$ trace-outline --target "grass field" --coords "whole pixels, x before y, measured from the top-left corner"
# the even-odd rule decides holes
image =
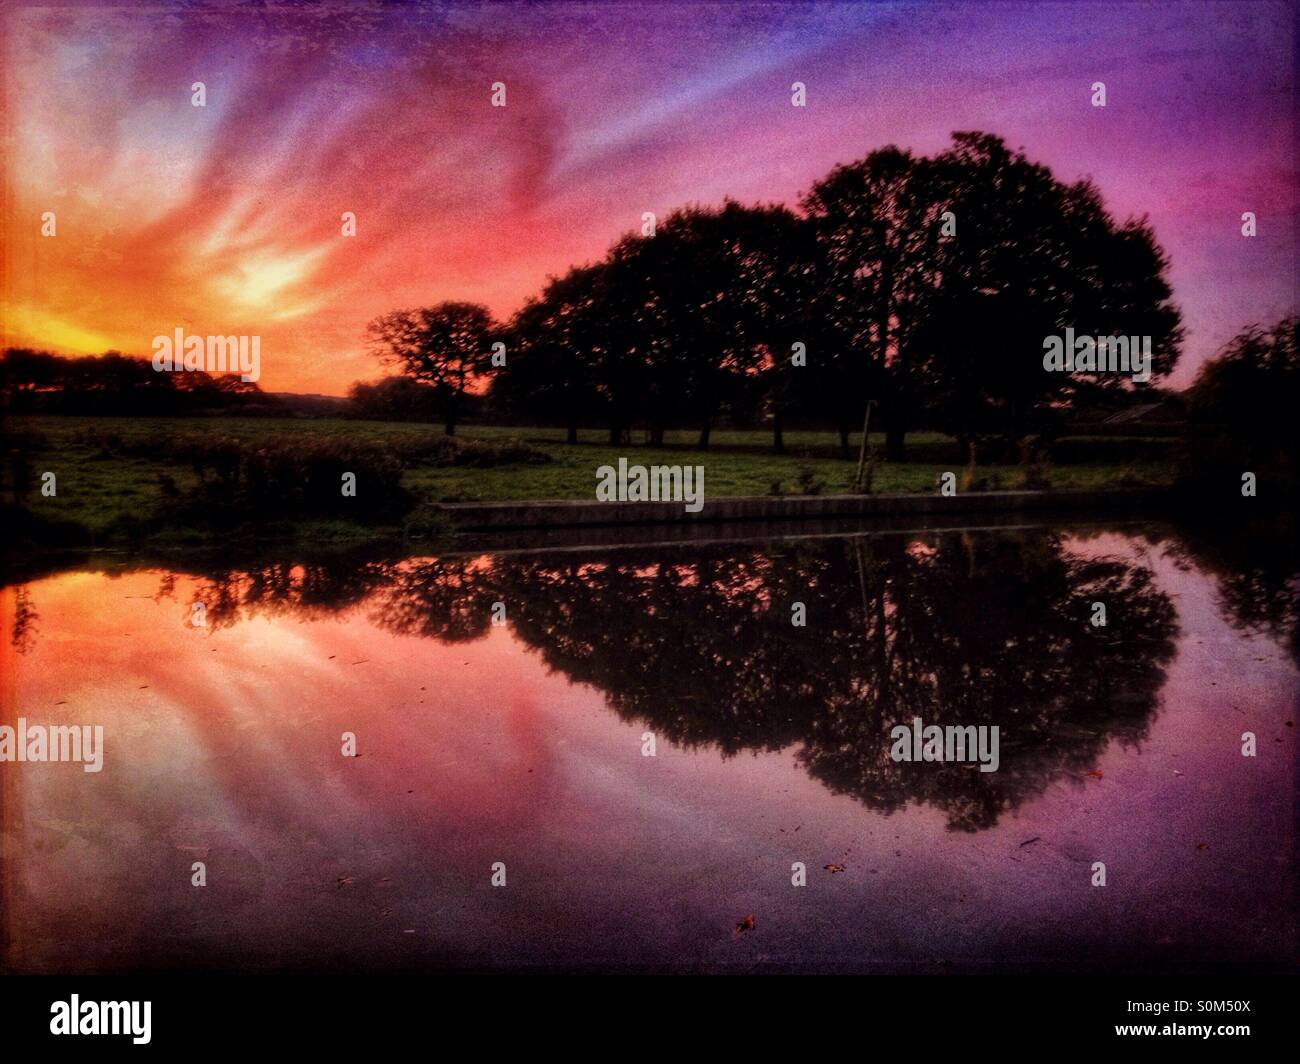
[[[387,448],[442,435],[441,426],[407,423],[301,419],[131,419],[45,416],[10,419],[10,430],[36,433],[41,442],[29,461],[38,478],[46,470],[57,473],[57,495],[51,499],[31,491],[23,505],[44,520],[76,524],[98,540],[124,525],[148,524],[164,503],[163,478],[169,478],[181,493],[195,487],[197,475],[167,449],[203,436],[234,438],[250,450],[274,440],[334,438]],[[492,441],[520,439],[551,456],[542,464],[516,462],[485,468],[407,463],[400,483],[416,500],[417,508],[445,501],[502,501],[532,499],[594,499],[597,466],[615,465],[621,455],[641,464],[691,464],[705,467],[705,497],[800,493],[808,483],[825,495],[850,491],[857,461],[838,458],[838,439],[832,432],[787,432],[787,455],[771,454],[768,432],[717,431],[708,450],[696,449],[694,432],[668,433],[663,448],[649,448],[636,438],[631,446],[611,447],[598,431],[583,432],[577,445],[565,444],[563,429],[475,426],[459,429],[461,439]],[[1173,463],[1149,455],[1128,461],[1113,461],[1117,453],[1143,454],[1142,447],[1122,448],[1123,440],[1082,441],[1082,460],[1053,466],[1045,472],[1053,489],[1168,484],[1173,478]],[[877,494],[933,492],[943,471],[964,472],[953,441],[936,433],[917,433],[908,437],[909,461],[900,464],[876,462],[872,489]],[[1024,470],[1010,466],[980,466],[976,473],[984,489],[1023,487]],[[293,530],[317,538],[355,538],[358,530],[349,522],[317,518]],[[103,442],[107,438],[135,444],[156,442],[145,456],[127,456]],[[1105,444],[1109,461],[1088,461],[1088,446]],[[878,453],[884,439],[872,438]]]

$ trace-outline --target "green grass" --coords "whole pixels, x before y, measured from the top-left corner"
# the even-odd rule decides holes
[[[786,433],[787,455],[771,455],[769,432],[715,431],[709,451],[698,450],[694,432],[668,432],[663,449],[646,447],[637,434],[631,446],[611,447],[595,429],[581,434],[578,445],[565,444],[564,429],[465,426],[458,433],[465,438],[491,440],[518,438],[551,454],[551,463],[513,464],[491,468],[410,466],[404,471],[402,485],[415,495],[418,506],[447,501],[503,501],[533,499],[594,499],[597,467],[625,458],[643,464],[687,464],[704,466],[706,497],[768,495],[777,483],[785,494],[797,494],[800,469],[808,470],[826,495],[850,491],[857,460],[838,458],[838,437],[832,432],[797,431]],[[195,434],[235,437],[251,446],[274,437],[333,436],[378,443],[442,434],[441,426],[404,423],[301,419],[129,419],[74,417],[11,418],[11,428],[41,433],[47,444],[31,458],[37,480],[46,469],[57,473],[58,495],[50,499],[33,490],[25,506],[44,520],[76,523],[98,539],[127,524],[150,521],[163,503],[160,475],[170,476],[182,493],[193,487],[196,478],[186,463],[173,461],[164,448],[152,458],[108,456],[88,438],[93,434],[115,434],[123,440],[162,438],[177,442]],[[908,463],[876,463],[873,488],[877,494],[934,492],[941,472],[964,473],[953,440],[931,432],[908,436]],[[1125,464],[1094,462],[1052,466],[1047,475],[1053,488],[1095,488],[1132,484],[1167,485],[1173,478],[1172,462],[1145,460]],[[278,531],[332,540],[381,531],[358,529],[345,521],[312,520]],[[977,473],[990,489],[1021,487],[1023,471],[1018,466],[980,466]],[[199,529],[174,530],[181,539],[202,538]],[[877,451],[883,448],[883,438],[872,436]]]

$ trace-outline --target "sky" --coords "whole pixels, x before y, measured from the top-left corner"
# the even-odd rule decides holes
[[[1188,385],[1198,366],[1245,325],[1270,322],[1297,308],[1296,237],[1300,228],[1294,6],[1284,2],[1077,3],[656,3],[244,6],[229,4],[9,5],[3,9],[4,233],[4,343],[79,354],[115,349],[148,357],[154,336],[184,332],[260,335],[262,388],[334,394],[388,372],[365,346],[365,323],[385,311],[451,300],[481,301],[502,319],[569,266],[596,260],[647,213],[734,199],[793,204],[828,170],[890,143],[929,155],[960,129],[995,133],[1067,182],[1091,176],[1117,218],[1147,215],[1171,261],[1170,279],[1187,328],[1183,360],[1169,384]],[[1256,213],[1258,236],[1241,235],[1244,211]],[[807,106],[791,106],[793,82],[806,84]],[[1091,105],[1095,81],[1106,84],[1106,107]],[[343,212],[356,214],[356,236],[343,236]],[[506,107],[491,106],[496,82],[506,84]],[[42,215],[53,211],[56,235],[42,236]],[[204,83],[206,106],[193,106],[193,83]]]

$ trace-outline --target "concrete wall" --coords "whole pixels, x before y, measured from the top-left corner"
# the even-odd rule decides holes
[[[1086,512],[1136,508],[1153,509],[1167,497],[1165,492],[1141,489],[1101,491],[1013,491],[972,493],[946,497],[938,495],[853,495],[709,498],[699,513],[687,513],[683,503],[647,502],[545,501],[489,503],[446,503],[440,507],[455,527],[467,530],[494,530],[522,528],[674,524],[685,522],[769,521],[868,516],[931,515],[947,516],[993,512],[1059,510]]]

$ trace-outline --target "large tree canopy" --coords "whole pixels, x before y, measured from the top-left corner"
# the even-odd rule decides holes
[[[1153,381],[1173,370],[1182,337],[1167,278],[1168,263],[1145,219],[1117,222],[1090,181],[1067,184],[988,133],[957,133],[950,148],[927,158],[890,145],[831,171],[801,199],[802,214],[773,205],[692,206],[673,211],[650,232],[624,235],[600,262],[571,269],[524,306],[509,323],[510,364],[493,372],[493,398],[518,414],[564,424],[575,439],[578,424],[603,419],[617,444],[639,424],[657,444],[668,427],[694,427],[704,447],[721,412],[770,416],[777,451],[788,411],[837,426],[843,448],[871,399],[880,405],[890,459],[903,458],[905,434],[922,420],[976,448],[992,441],[1007,449],[1027,436],[1051,433],[1069,411],[1107,389],[1133,387],[1132,375],[1048,371],[1043,365],[1044,341],[1072,329],[1078,336],[1151,338]],[[474,304],[444,303],[430,309],[394,312],[371,323],[371,337],[382,357],[445,395],[451,432],[461,396],[480,374],[495,328],[486,310]]]
[[[1046,372],[1042,364],[1045,338],[1072,327],[1078,335],[1152,337],[1154,378],[1171,371],[1182,334],[1165,275],[1168,265],[1146,221],[1114,222],[1090,182],[1066,185],[994,136],[959,132],[950,149],[927,160],[887,147],[850,166],[835,168],[803,201],[823,247],[827,325],[865,365],[855,375],[884,406],[889,433],[888,457],[902,458],[902,440],[918,403],[924,403],[938,426],[971,443],[989,434],[1014,442],[1026,433],[1043,431],[1081,395],[1100,387],[1125,387],[1124,377]],[[866,396],[855,390],[859,410]]]

